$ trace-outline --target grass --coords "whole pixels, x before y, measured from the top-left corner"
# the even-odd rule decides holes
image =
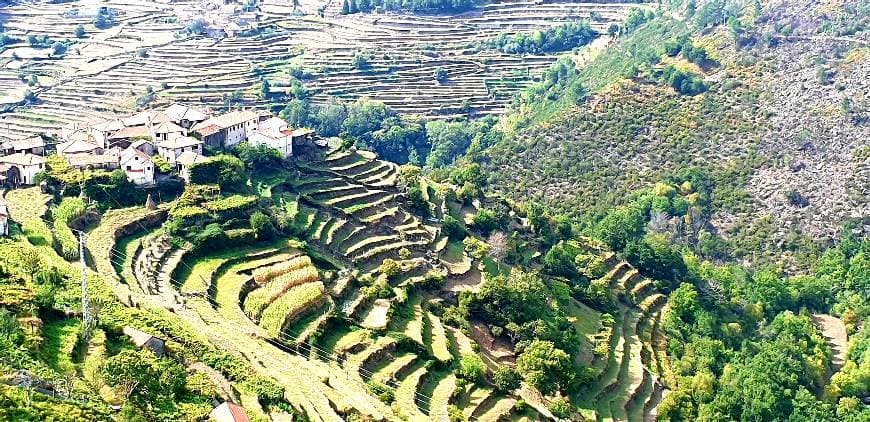
[[[399,305],[394,305],[394,310],[392,319],[389,329],[396,332],[401,332],[423,346],[423,311],[421,306],[422,298],[419,294],[410,293],[407,301]]]
[[[456,264],[461,263],[464,259],[465,255],[464,250],[464,246],[461,241],[452,240],[448,243],[446,247],[442,256],[442,259],[452,264]]]
[[[422,377],[427,374],[426,368],[422,365],[418,365],[418,367],[407,376],[400,384],[395,393],[396,406],[400,414],[410,421],[426,421],[430,420],[427,416],[420,411],[419,406],[424,405],[425,399],[417,395],[417,389]]]
[[[132,260],[136,250],[139,246],[142,239],[150,234],[148,231],[141,231],[139,233],[119,239],[116,244],[115,249],[115,256],[112,263],[115,269],[115,273],[119,275],[121,281],[130,286],[139,286],[132,271]]]
[[[77,367],[73,361],[73,351],[76,345],[81,328],[80,321],[73,319],[64,319],[47,322],[43,329],[44,342],[41,351],[42,356],[47,365],[60,373],[74,373]]]
[[[431,400],[429,407],[429,416],[434,420],[449,420],[448,409],[450,403],[450,399],[456,388],[456,379],[455,375],[451,373],[438,377],[439,381],[430,394]]]
[[[615,319],[614,330],[610,345],[610,353],[607,359],[607,364],[602,373],[579,394],[577,396],[581,408],[596,408],[596,400],[601,392],[617,378],[622,358],[622,349],[623,345],[622,332],[622,320],[625,316],[621,314],[616,314]]]
[[[565,307],[566,312],[570,315],[569,319],[574,326],[581,339],[580,352],[578,357],[582,363],[588,365],[591,361],[593,357],[591,350],[594,347],[591,338],[598,333],[601,328],[600,314],[596,311],[592,309],[580,302],[572,300]]]
[[[429,343],[430,351],[436,359],[442,362],[448,362],[452,360],[452,355],[450,351],[449,344],[445,329],[439,318],[433,314],[427,313],[426,315],[431,326],[431,342]]]

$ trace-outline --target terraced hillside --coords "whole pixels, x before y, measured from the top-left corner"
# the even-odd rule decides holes
[[[58,3],[41,1],[5,5],[0,14],[6,34],[19,41],[6,46],[3,55],[4,73],[0,75],[0,95],[7,107],[0,126],[0,137],[19,139],[41,132],[56,133],[65,123],[94,121],[154,102],[180,101],[218,108],[230,105],[267,108],[280,92],[290,92],[292,69],[301,69],[315,102],[324,102],[330,96],[353,98],[365,96],[382,101],[400,112],[442,117],[469,112],[478,114],[500,112],[515,93],[556,59],[553,55],[521,56],[472,49],[469,45],[505,33],[528,32],[596,15],[592,27],[604,32],[610,23],[622,21],[632,5],[616,3],[539,3],[495,1],[465,15],[428,17],[402,14],[317,15],[324,4],[304,3],[297,9],[280,2],[263,2],[259,7],[259,35],[229,37],[212,27],[211,37],[193,35],[184,29],[202,5],[192,1],[166,3],[110,1],[100,3],[114,13],[114,25],[101,30],[93,26],[93,17],[64,17],[76,12],[91,10],[85,1]],[[355,52],[364,51],[371,56],[370,67],[360,70],[350,65]],[[32,48],[26,41],[30,35],[49,38],[42,47]],[[69,42],[64,53],[52,54],[50,45],[56,41]],[[444,68],[449,76],[443,84],[434,81],[435,68]],[[262,79],[270,81],[272,94],[267,98],[261,92]],[[36,95],[25,104],[24,97],[28,90]],[[75,34],[78,25],[86,29],[80,38]]]

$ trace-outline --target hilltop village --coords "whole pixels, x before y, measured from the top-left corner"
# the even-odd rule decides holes
[[[214,115],[180,104],[173,104],[163,109],[143,111],[133,115],[89,124],[75,122],[63,127],[56,139],[46,142],[46,137],[40,135],[18,140],[7,141],[0,145],[0,180],[12,187],[38,184],[38,173],[46,171],[47,155],[56,154],[65,160],[71,170],[122,170],[130,182],[141,187],[149,187],[158,182],[162,172],[174,174],[187,181],[189,166],[209,161],[204,152],[204,145],[216,150],[229,149],[244,141],[254,147],[261,145],[276,149],[286,158],[292,157],[295,146],[313,145],[314,132],[310,129],[290,127],[281,119],[262,112],[239,110]]]

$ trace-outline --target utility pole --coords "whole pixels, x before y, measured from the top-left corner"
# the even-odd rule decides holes
[[[85,238],[84,232],[79,231],[79,247],[81,271],[81,292],[82,310],[83,332],[83,341],[86,346],[89,342],[91,331],[93,324],[93,317],[90,311],[87,277],[87,268],[85,260],[84,242]]]

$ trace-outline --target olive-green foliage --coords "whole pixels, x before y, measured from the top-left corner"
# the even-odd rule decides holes
[[[208,161],[191,165],[189,169],[190,177],[190,182],[196,184],[219,184],[223,189],[234,190],[243,189],[245,183],[247,179],[247,175],[244,164],[239,158],[229,155],[219,155],[209,159]]]
[[[568,388],[573,381],[576,374],[571,357],[565,351],[558,348],[551,342],[538,340],[533,340],[517,359],[517,371],[525,381],[545,394],[550,394],[558,390]]]
[[[486,367],[483,361],[478,356],[470,354],[463,354],[459,362],[459,366],[457,370],[457,375],[466,380],[473,382],[478,382],[482,380],[486,373]]]

